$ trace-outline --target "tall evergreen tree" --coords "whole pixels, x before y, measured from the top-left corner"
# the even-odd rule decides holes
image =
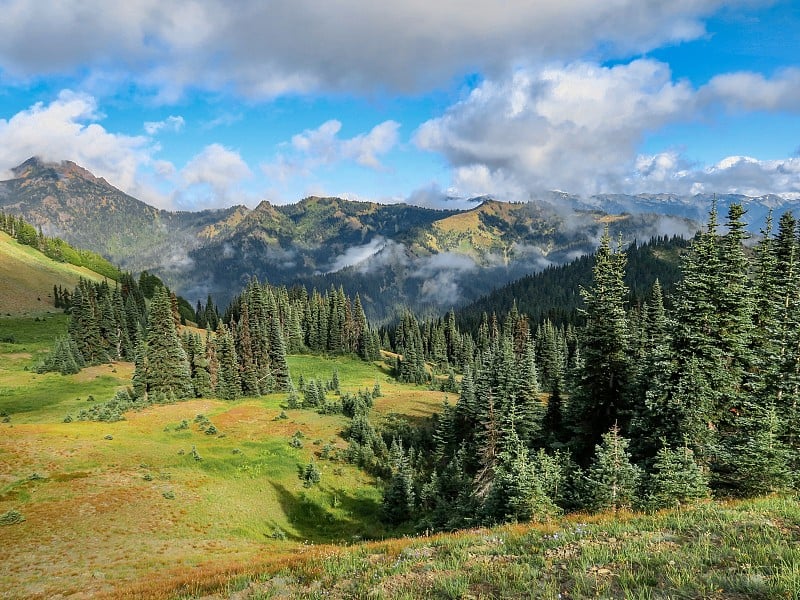
[[[618,422],[625,424],[629,416],[629,401],[631,368],[629,357],[630,336],[625,306],[628,289],[624,281],[626,258],[619,245],[616,251],[612,250],[607,226],[596,254],[591,288],[581,290],[585,305],[581,312],[587,321],[581,336],[581,350],[583,362],[574,396],[570,403],[569,419],[573,434],[574,451],[579,462],[586,462],[605,431]]]
[[[220,322],[216,334],[216,358],[218,362],[217,378],[215,392],[218,397],[225,400],[234,400],[239,398],[242,392],[240,376],[234,340],[230,331],[226,325]]]
[[[150,308],[146,345],[146,388],[148,393],[160,392],[168,396],[172,395],[176,398],[185,398],[193,396],[194,391],[192,386],[190,365],[185,351],[176,330],[169,293],[163,286],[157,286],[154,292]]]

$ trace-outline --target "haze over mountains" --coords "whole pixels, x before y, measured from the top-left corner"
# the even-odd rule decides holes
[[[476,298],[509,281],[551,265],[560,264],[593,250],[606,223],[627,242],[664,234],[692,235],[709,210],[711,196],[639,195],[608,195],[583,198],[557,192],[522,203],[508,203],[489,198],[476,199],[476,207],[469,210],[436,210],[409,205],[350,201],[339,198],[309,197],[291,205],[273,205],[265,201],[252,210],[242,206],[195,212],[173,212],[156,209],[126,194],[72,162],[47,163],[32,157],[13,170],[14,178],[0,183],[0,208],[38,226],[46,234],[101,253],[125,269],[154,271],[191,302],[211,294],[222,306],[253,276],[275,283],[301,283],[320,288],[342,284],[349,293],[360,293],[369,317],[380,320],[405,305],[418,309],[442,310]],[[721,213],[730,201],[743,201],[757,227],[770,207],[781,211],[798,205],[777,196],[751,197],[719,196]]]

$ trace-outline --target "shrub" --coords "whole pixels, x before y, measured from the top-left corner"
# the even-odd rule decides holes
[[[303,482],[304,487],[310,487],[320,482],[321,478],[321,474],[315,463],[311,461],[300,471],[300,478]]]
[[[11,525],[21,523],[25,521],[25,518],[19,511],[12,509],[0,515],[0,525]]]

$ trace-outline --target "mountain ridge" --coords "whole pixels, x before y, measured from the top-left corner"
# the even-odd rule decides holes
[[[210,295],[222,306],[252,277],[285,285],[342,286],[351,294],[362,294],[369,317],[382,321],[402,305],[434,311],[470,301],[509,281],[593,251],[606,223],[629,241],[666,233],[692,234],[699,225],[679,215],[664,216],[632,211],[615,215],[590,202],[582,204],[574,197],[554,193],[525,202],[507,202],[488,196],[479,197],[480,203],[469,209],[435,209],[406,204],[385,204],[311,195],[293,204],[277,205],[265,200],[252,209],[242,206],[196,212],[159,210],[125,193],[71,161],[48,163],[32,157],[13,170],[14,178],[0,182],[0,208],[23,218],[46,233],[102,254],[126,270],[147,270],[161,276],[174,290],[193,301]]]

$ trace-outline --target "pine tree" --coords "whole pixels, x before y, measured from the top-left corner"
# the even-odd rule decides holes
[[[414,490],[413,479],[413,472],[409,455],[399,446],[400,455],[392,465],[392,474],[383,496],[383,517],[389,524],[398,525],[409,520],[414,513],[416,495]]]
[[[269,355],[271,374],[274,381],[274,387],[276,391],[287,391],[290,376],[286,353],[286,349],[278,315],[273,315],[269,323]]]
[[[573,431],[573,442],[575,454],[579,462],[586,462],[605,431],[617,422],[626,423],[629,416],[628,398],[629,394],[631,367],[628,356],[630,337],[625,305],[628,289],[624,281],[626,258],[622,250],[613,251],[607,226],[595,257],[592,288],[581,290],[585,305],[581,312],[587,320],[581,338],[581,351],[583,362],[574,396],[570,403],[569,421]]]
[[[150,308],[146,346],[146,359],[147,363],[146,384],[148,394],[159,392],[179,399],[193,396],[194,392],[191,379],[191,371],[187,356],[176,330],[169,294],[162,285],[155,289]]]
[[[664,444],[656,453],[653,465],[653,472],[649,479],[647,503],[650,508],[655,509],[668,508],[690,503],[709,496],[708,483],[694,457],[692,450],[685,445],[673,450]]]
[[[494,477],[484,505],[484,511],[490,521],[517,521],[542,520],[556,513],[556,507],[544,491],[541,477],[536,468],[536,462],[532,460],[526,447],[512,427],[494,466]]]
[[[233,336],[225,324],[220,322],[217,330],[216,341],[216,359],[218,363],[217,380],[214,393],[220,398],[226,400],[234,400],[239,398],[242,392],[238,364]]]
[[[592,509],[596,511],[630,509],[636,501],[636,492],[640,476],[640,470],[630,462],[630,456],[627,450],[629,441],[620,434],[620,430],[615,423],[608,432],[602,436],[602,442],[597,445],[594,460],[588,471],[587,478],[590,489]]]

